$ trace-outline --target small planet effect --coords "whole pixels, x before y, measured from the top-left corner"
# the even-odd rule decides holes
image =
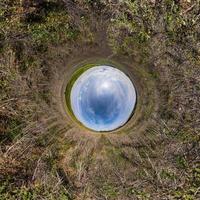
[[[118,69],[110,66],[103,65],[99,66],[96,66],[89,69],[82,73],[75,82],[71,90],[70,100],[73,113],[77,119],[79,121],[86,127],[92,130],[97,131],[111,131],[116,129],[124,125],[128,120],[132,114],[136,103],[136,92],[133,84],[126,74]]]

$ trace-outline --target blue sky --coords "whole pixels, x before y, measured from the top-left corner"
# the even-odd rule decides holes
[[[133,111],[136,101],[136,92],[132,82],[130,80],[123,72],[113,67],[103,65],[90,68],[79,77],[74,84],[71,91],[70,102],[71,100],[71,106],[75,116],[83,125],[93,130],[98,131],[110,131],[115,129],[121,126],[126,123]]]

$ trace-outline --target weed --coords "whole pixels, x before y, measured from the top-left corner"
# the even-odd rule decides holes
[[[177,167],[178,167],[182,169],[185,169],[188,165],[188,164],[185,158],[184,157],[184,156],[179,155],[176,157],[176,161]]]

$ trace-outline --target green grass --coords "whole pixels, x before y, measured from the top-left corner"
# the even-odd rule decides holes
[[[38,184],[33,185],[29,186],[24,186],[13,188],[10,187],[9,182],[10,181],[4,181],[0,186],[0,199],[3,200],[37,200],[43,198],[41,199],[56,200],[54,199],[61,200],[69,200],[71,199],[69,193],[63,188],[62,188],[55,192],[54,193],[52,192],[53,188],[45,186]]]
[[[70,99],[71,95],[71,91],[73,86],[76,81],[84,72],[93,67],[97,65],[95,64],[88,64],[84,65],[77,69],[72,75],[70,80],[67,84],[65,92],[65,98],[68,112],[71,116],[72,117],[76,120],[76,118],[71,107],[71,101]]]
[[[129,194],[133,195],[137,197],[137,199],[142,200],[150,200],[150,194],[142,190],[134,189],[136,188],[133,188],[129,189]]]
[[[119,194],[118,188],[111,184],[107,183],[105,183],[104,185],[103,183],[102,189],[103,193],[108,199],[113,200],[117,198]]]
[[[34,43],[41,44],[50,44],[48,43],[57,44],[62,44],[62,43],[67,41],[68,40],[74,40],[76,39],[78,35],[78,31],[77,29],[70,26],[69,20],[68,16],[66,12],[62,11],[63,12],[51,12],[46,16],[45,21],[44,23],[36,23],[28,25],[28,32],[32,38]]]

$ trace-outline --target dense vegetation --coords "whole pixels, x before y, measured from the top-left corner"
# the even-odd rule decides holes
[[[37,199],[92,199],[98,200],[154,199],[178,199],[193,200],[200,198],[200,69],[200,4],[199,0],[98,0],[0,0],[0,199],[20,199],[24,200]],[[71,73],[68,69],[70,65],[88,58],[94,54],[106,58],[126,60],[132,66],[134,62],[137,66],[133,69],[141,89],[137,124],[132,124],[121,132],[105,135],[89,135],[62,116],[57,103],[59,92],[57,88],[62,80],[62,75]]]

